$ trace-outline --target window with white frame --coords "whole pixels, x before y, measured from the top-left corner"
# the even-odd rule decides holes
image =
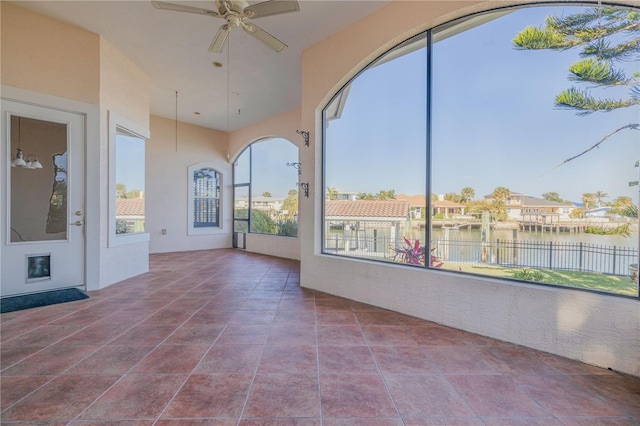
[[[213,232],[221,228],[220,214],[221,186],[222,177],[219,171],[215,169],[213,164],[205,163],[199,163],[188,167],[189,197],[189,207],[188,211],[189,223],[189,235],[205,234]]]

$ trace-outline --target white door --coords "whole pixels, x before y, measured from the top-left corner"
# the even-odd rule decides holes
[[[84,115],[2,99],[1,104],[2,172],[0,239],[1,249],[0,258],[1,266],[0,297],[64,288],[85,286],[84,186],[85,178],[85,119]],[[27,166],[15,166],[15,157],[22,157]]]

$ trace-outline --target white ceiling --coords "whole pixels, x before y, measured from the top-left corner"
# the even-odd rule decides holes
[[[117,1],[14,1],[20,6],[71,24],[101,35],[142,69],[150,78],[151,114],[173,119],[176,115],[176,90],[177,92],[177,120],[224,131],[235,130],[301,106],[301,61],[303,49],[310,46],[389,3],[392,0],[300,0],[300,12],[261,18],[252,21],[290,46],[277,54],[240,29],[233,30],[224,51],[218,55],[207,51],[218,28],[225,23],[223,19],[188,13],[174,12],[153,8],[150,1],[131,0]],[[216,10],[214,1],[178,1],[171,2]],[[218,69],[211,64],[216,60],[224,66]],[[261,1],[248,1],[252,5]]]

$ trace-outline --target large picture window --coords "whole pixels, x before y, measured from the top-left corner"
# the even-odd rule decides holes
[[[297,186],[299,165],[298,158],[298,148],[286,139],[271,138],[255,142],[245,149],[234,163],[234,231],[242,233],[246,232],[296,237],[298,233],[298,191]]]
[[[571,287],[638,297],[638,191],[640,148],[640,54],[637,48],[640,37],[640,9],[560,4],[552,6],[502,9],[466,18],[437,27],[392,49],[353,78],[324,109],[324,232],[323,253],[406,264],[461,273]]]

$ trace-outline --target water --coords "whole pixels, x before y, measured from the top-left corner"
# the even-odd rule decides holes
[[[448,240],[445,239],[445,232],[441,229],[434,229],[432,233],[432,246],[436,247],[436,254],[440,259],[452,262],[485,263],[509,266],[583,271],[622,275],[628,274],[630,266],[638,263],[638,234],[636,230],[629,238],[621,235],[599,235],[583,233],[561,233],[503,230],[491,231],[487,244],[481,244],[480,230],[449,230]]]
[[[576,243],[584,243],[611,246],[638,248],[639,244],[639,235],[637,229],[628,237],[617,235],[600,235],[584,233],[571,233],[563,232],[559,233],[524,231],[517,231],[517,241],[546,241]],[[474,230],[461,229],[459,230],[449,230],[449,238],[453,239],[474,240],[480,240],[480,230]],[[513,230],[491,230],[488,240],[492,241],[499,240],[513,240]],[[444,238],[444,230],[436,228],[431,231],[431,237],[433,241]]]

